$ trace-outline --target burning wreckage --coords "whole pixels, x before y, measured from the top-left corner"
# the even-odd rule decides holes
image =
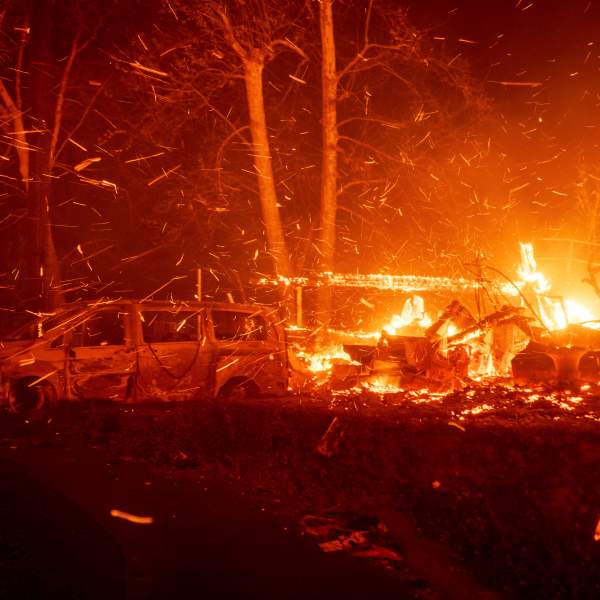
[[[103,301],[66,305],[56,313],[28,324],[3,341],[0,356],[0,402],[17,412],[50,404],[58,400],[78,400],[102,397],[129,402],[157,399],[168,400],[264,393],[284,394],[290,391],[311,391],[317,386],[337,390],[366,388],[382,394],[412,389],[438,394],[458,390],[473,381],[494,379],[521,384],[579,385],[600,382],[600,323],[575,302],[548,294],[551,285],[537,269],[531,245],[522,245],[520,281],[500,285],[497,281],[408,276],[323,274],[319,284],[357,289],[392,290],[404,297],[404,308],[385,325],[371,332],[328,329],[326,336],[302,326],[302,286],[307,287],[307,280],[285,281],[296,285],[296,326],[284,327],[277,307],[198,302]],[[445,305],[435,320],[427,314],[425,297]],[[362,297],[358,302],[374,312],[376,307]],[[475,297],[475,311],[466,305]],[[449,293],[456,297],[447,304]]]
[[[531,244],[521,244],[520,280],[503,284],[491,281],[425,277],[374,275],[350,276],[327,274],[324,285],[398,290],[409,294],[402,311],[377,333],[331,331],[332,349],[308,352],[298,333],[303,329],[295,326],[287,331],[295,351],[290,351],[292,367],[304,374],[312,384],[326,385],[334,389],[361,387],[384,393],[412,389],[426,389],[431,392],[446,392],[461,389],[470,382],[495,378],[519,385],[544,384],[551,386],[583,385],[600,382],[600,321],[593,320],[592,313],[573,301],[549,294],[550,284],[537,269]],[[471,290],[478,297],[477,306],[481,308],[484,294],[493,310],[477,319],[463,302],[454,298],[434,321],[426,313],[424,295],[433,291],[460,294]],[[307,280],[298,280],[296,285],[307,285]]]
[[[507,358],[531,328],[528,319],[521,314],[520,309],[507,306],[477,322],[461,301],[453,300],[436,321],[427,328],[410,324],[400,328],[393,334],[384,329],[376,346],[368,350],[362,345],[344,344],[344,350],[367,371],[367,383],[373,383],[377,387],[384,386],[428,388],[432,391],[446,391],[460,388],[470,376],[501,375],[506,372]],[[421,303],[421,296],[415,296],[407,300],[407,306]],[[337,374],[334,368],[333,377]]]

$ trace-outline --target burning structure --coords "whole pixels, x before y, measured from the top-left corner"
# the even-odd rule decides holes
[[[551,294],[551,283],[537,267],[533,245],[522,243],[520,247],[521,259],[517,281],[481,278],[477,280],[372,274],[362,275],[321,274],[314,282],[307,279],[283,280],[284,285],[297,285],[296,297],[301,301],[302,288],[309,285],[396,291],[405,294],[402,310],[390,318],[380,329],[367,332],[356,329],[332,330],[328,334],[329,345],[324,349],[311,349],[309,330],[302,328],[302,307],[297,308],[298,324],[287,331],[296,350],[294,364],[301,370],[314,373],[319,382],[329,381],[333,386],[364,385],[387,391],[396,391],[406,388],[426,388],[432,391],[449,391],[461,388],[470,381],[490,378],[508,380],[518,384],[543,383],[559,386],[600,381],[600,321],[595,319],[591,310],[573,299]],[[434,293],[464,297],[466,291],[475,297],[475,309],[455,297],[434,317],[426,305],[425,297]],[[361,298],[360,303],[372,307],[368,300]],[[483,315],[482,308],[487,305],[491,307]]]

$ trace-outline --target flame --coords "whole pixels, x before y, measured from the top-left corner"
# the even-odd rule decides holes
[[[310,380],[319,384],[327,382],[336,366],[347,365],[348,369],[342,367],[339,372],[349,373],[347,382],[355,383],[357,375],[363,379],[360,389],[380,393],[397,393],[405,391],[400,386],[404,384],[395,373],[394,377],[370,374],[366,362],[365,367],[353,360],[343,347],[344,343],[375,348],[383,333],[394,336],[426,337],[434,321],[427,312],[424,298],[416,293],[432,290],[451,292],[456,290],[477,289],[482,283],[458,279],[374,274],[368,275],[354,275],[323,273],[310,280],[301,278],[279,280],[286,285],[300,285],[348,287],[395,290],[411,293],[399,314],[394,314],[379,331],[343,331],[329,330],[330,339],[335,340],[331,347],[316,351],[300,348],[294,350],[300,371],[305,375],[310,374]],[[468,362],[468,377],[472,380],[483,382],[496,377],[508,377],[511,372],[510,359],[514,356],[513,351],[523,340],[515,340],[515,345],[501,354],[493,330],[486,326],[468,328],[464,333],[452,339],[461,330],[449,319],[435,331],[436,349],[443,358],[465,370]],[[600,320],[594,323],[595,316],[588,306],[576,300],[552,295],[552,283],[538,268],[532,243],[520,243],[519,280],[503,291],[517,296],[525,287],[534,298],[530,302],[542,323],[551,331],[562,330],[570,324],[579,324],[600,330]],[[291,325],[287,329],[303,333],[304,328]],[[491,282],[496,289],[500,289],[500,284]],[[274,283],[264,279],[261,284]],[[461,348],[465,356],[460,355]]]
[[[567,328],[569,324],[581,324],[586,327],[600,330],[600,322],[592,322],[597,318],[590,309],[579,302],[572,299],[546,295],[551,291],[551,283],[542,272],[538,271],[534,253],[533,243],[520,243],[521,257],[521,264],[517,272],[522,280],[521,285],[529,284],[536,295],[537,306],[540,319],[548,330],[555,331]]]
[[[381,375],[374,378],[372,378],[362,384],[364,388],[377,394],[392,394],[405,391],[397,385],[389,376]]]
[[[413,295],[407,299],[403,307],[402,312],[398,315],[394,315],[388,324],[383,327],[384,331],[391,335],[397,335],[400,330],[407,327],[413,327],[425,329],[432,325],[433,320],[426,314],[424,299],[418,295]]]
[[[348,353],[344,351],[342,347],[333,347],[314,352],[298,351],[296,355],[305,365],[308,370],[316,374],[320,374],[330,372],[333,368],[334,364],[356,364]]]
[[[592,311],[585,306],[573,300],[565,300],[564,302],[566,310],[568,323],[580,323],[589,328],[596,329],[600,329],[600,323],[596,321],[597,316],[592,313]]]
[[[521,263],[518,273],[523,281],[530,284],[534,290],[536,294],[544,294],[550,290],[551,285],[543,274],[537,270],[537,266],[534,254],[533,244],[529,243],[520,243]]]

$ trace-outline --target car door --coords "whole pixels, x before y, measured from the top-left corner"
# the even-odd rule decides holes
[[[209,360],[206,350],[206,338],[204,334],[204,308],[170,305],[162,307],[156,305],[147,307],[143,305],[138,306],[142,337],[138,347],[139,366],[138,393],[141,397],[148,399],[182,400],[206,395],[209,384],[208,378]]]
[[[281,392],[287,390],[287,365],[283,342],[279,339],[277,330],[261,310],[246,310],[223,308],[212,308],[210,318],[214,351],[214,389],[216,394],[230,381],[243,379],[253,381],[261,392]]]
[[[67,360],[66,381],[73,399],[97,399],[126,400],[132,398],[136,372],[136,355],[131,336],[129,307],[109,306],[91,311],[71,327],[65,336]]]

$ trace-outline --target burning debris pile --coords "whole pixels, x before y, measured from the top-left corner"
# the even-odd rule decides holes
[[[551,294],[551,284],[537,268],[532,244],[521,244],[521,264],[518,272],[519,280],[505,284],[481,279],[476,281],[380,275],[345,276],[332,274],[318,278],[316,285],[332,285],[355,287],[360,281],[364,287],[385,288],[407,292],[401,313],[395,315],[378,331],[329,331],[330,344],[324,349],[311,351],[300,343],[292,344],[291,366],[312,383],[337,389],[364,388],[389,393],[412,389],[426,389],[431,392],[447,392],[459,390],[476,381],[491,380],[508,384],[547,384],[553,386],[578,386],[600,381],[600,321],[594,319],[592,311],[574,300]],[[428,313],[424,296],[433,288],[446,294],[467,290],[487,299],[491,309],[482,316],[480,308],[485,302],[477,302],[479,317],[462,301],[453,298],[435,319]],[[289,330],[292,341],[301,329],[296,327]],[[295,284],[308,284],[307,280]]]

